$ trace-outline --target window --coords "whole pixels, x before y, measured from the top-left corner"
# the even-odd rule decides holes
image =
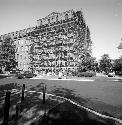
[[[26,39],[25,41],[25,45],[27,43]]]
[[[26,66],[25,62],[23,66],[26,67]]]
[[[22,55],[20,55],[20,59],[22,59]]]
[[[26,45],[25,50],[28,51],[28,46],[27,47]]]
[[[19,58],[19,54],[17,54],[17,61]]]
[[[21,40],[21,44],[23,44],[23,40]]]
[[[21,46],[21,51],[23,51],[23,46]]]
[[[16,48],[16,52],[18,52],[18,48]]]

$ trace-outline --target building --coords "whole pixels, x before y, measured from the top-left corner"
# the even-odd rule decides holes
[[[82,59],[82,56],[86,56],[84,55],[89,54],[91,55],[91,48],[92,42],[90,36],[90,32],[88,26],[87,26],[83,16],[82,11],[78,11],[71,10],[61,13],[53,12],[44,18],[37,20],[37,26],[7,34],[8,35],[10,35],[15,42],[16,48],[16,54],[15,52],[17,63],[18,61],[18,68],[22,70],[31,70],[36,73],[50,72],[63,71],[71,72],[76,70],[78,67],[79,63]],[[4,34],[2,37],[4,38]]]
[[[15,56],[16,54],[16,59],[18,63],[18,68],[21,70],[25,70],[25,71],[29,70],[29,61],[30,63],[29,57],[29,53],[28,55],[30,45],[30,41],[27,39],[23,38],[21,39],[17,39],[16,42],[16,52]]]
[[[28,52],[29,54],[29,49],[31,45],[31,42],[29,37],[31,36],[27,35],[29,31],[30,33],[33,29],[33,26],[32,28],[28,28],[23,30],[18,31],[9,33],[4,35],[0,35],[2,36],[0,38],[2,42],[4,42],[6,38],[6,37],[10,37],[14,42],[15,50],[15,57],[16,61],[18,64],[18,69],[25,71],[30,70],[29,67],[29,63],[30,61],[29,56]]]

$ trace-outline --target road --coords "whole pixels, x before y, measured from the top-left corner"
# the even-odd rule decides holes
[[[122,82],[120,81],[118,81],[114,78],[101,77],[98,77],[94,78],[89,78],[81,79],[81,81],[69,80],[58,80],[52,79],[48,80],[44,79],[22,79],[10,78],[0,79],[0,85],[10,83],[16,83],[20,85],[21,85],[24,83],[26,84],[26,88],[29,89],[39,91],[41,91],[41,84],[42,82],[46,84],[47,88],[47,92],[66,97],[79,103],[86,106],[87,107],[91,108],[100,112],[106,112],[117,117],[122,119]]]

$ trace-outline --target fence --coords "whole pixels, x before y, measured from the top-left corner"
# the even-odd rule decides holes
[[[15,92],[15,94],[17,94],[21,93],[21,98],[20,99],[21,101],[20,102],[16,104],[16,117],[18,117],[20,112],[22,111],[22,103],[24,102],[25,98],[25,92],[28,90],[25,90],[25,84],[23,84],[22,89],[21,91],[17,92],[16,93],[16,89],[14,89],[11,91],[7,90],[6,93],[5,97],[4,110],[4,114],[3,125],[9,125],[9,116],[10,102],[10,98],[13,92]],[[44,95],[42,97],[42,103],[45,104],[46,100],[45,96],[46,90],[46,86],[47,85],[43,84],[43,92],[40,94]]]
[[[75,105],[87,111],[88,112],[92,113],[102,118],[104,118],[110,120],[114,120],[116,122],[121,124],[122,122],[122,120],[116,118],[111,116],[104,115],[93,110],[80,105],[81,104],[78,104],[69,99],[63,97],[50,94],[47,94],[46,91],[46,86],[47,85],[43,84],[43,90],[42,92],[30,91],[28,92],[35,93],[40,93],[42,96],[41,95],[42,99],[42,103],[45,104],[46,102],[46,97],[47,95],[51,97],[52,100],[59,100],[60,103],[64,103],[62,102],[67,101],[73,104],[74,105]],[[18,117],[20,112],[22,111],[22,107],[21,106],[23,105],[20,105],[24,102],[25,98],[25,92],[27,92],[29,91],[25,89],[25,84],[23,84],[21,91],[17,92],[17,91],[18,90],[14,89],[11,91],[6,91],[5,101],[4,106],[4,114],[3,125],[9,125],[9,115],[10,101],[11,93],[15,92],[15,94],[21,93],[20,103],[17,103],[16,106],[16,117]]]

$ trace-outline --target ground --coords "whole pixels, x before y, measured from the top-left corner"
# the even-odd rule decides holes
[[[22,86],[23,82],[26,86],[26,89],[31,90],[41,91],[41,84],[39,83],[45,83],[47,87],[46,91],[49,93],[50,93],[62,96],[70,99],[80,104],[90,108],[90,109],[94,109],[94,110],[102,113],[111,115],[118,118],[122,119],[122,91],[122,83],[116,79],[114,78],[110,78],[104,77],[98,76],[100,77],[88,78],[81,78],[83,79],[78,78],[78,81],[74,80],[69,80],[47,79],[41,78],[43,79],[23,79],[9,78],[5,78],[0,80],[0,85],[4,85],[10,83],[17,83],[17,87],[16,84],[11,84],[8,88],[16,88],[20,86]],[[1,90],[0,91],[3,91],[3,89],[7,89],[7,87],[8,86],[5,87],[0,86]]]

